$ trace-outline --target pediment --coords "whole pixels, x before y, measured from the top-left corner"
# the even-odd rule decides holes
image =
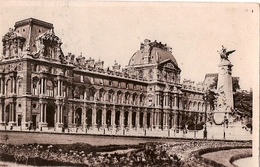
[[[164,68],[165,69],[176,70],[180,70],[178,66],[170,59],[168,59],[164,61],[159,64],[159,66]]]

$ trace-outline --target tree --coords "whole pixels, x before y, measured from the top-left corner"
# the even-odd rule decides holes
[[[240,90],[239,79],[239,77],[232,77],[232,82],[233,92],[237,92],[235,91]]]
[[[253,94],[251,90],[250,92],[244,91],[238,91],[234,93],[234,98],[233,96],[234,102],[234,108],[235,108],[233,112],[233,116],[238,120],[243,120],[245,124],[248,128],[252,129],[252,127],[253,105],[252,106]]]

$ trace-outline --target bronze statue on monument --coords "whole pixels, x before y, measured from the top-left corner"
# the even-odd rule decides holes
[[[228,60],[229,62],[228,56],[234,52],[237,50],[235,50],[227,51],[227,47],[226,49],[222,44],[222,49],[219,51],[217,51],[220,55],[221,60]]]

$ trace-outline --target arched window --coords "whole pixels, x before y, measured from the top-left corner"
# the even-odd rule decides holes
[[[53,83],[53,82],[49,80],[48,80],[46,84],[46,95],[52,97],[54,96],[54,91],[53,88],[54,90]]]
[[[39,94],[38,87],[39,84],[38,79],[37,77],[34,77],[32,83],[32,94],[34,95],[38,95]],[[37,86],[37,84],[38,84],[38,85]]]
[[[75,87],[74,92],[74,98],[79,99],[80,97],[80,92],[78,87]]]

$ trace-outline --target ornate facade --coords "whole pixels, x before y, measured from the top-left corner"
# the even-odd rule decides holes
[[[29,18],[15,23],[14,29],[10,29],[8,33],[2,38],[3,46],[2,57],[0,63],[0,124],[8,126],[18,126],[27,127],[32,126],[39,129],[50,128],[59,128],[63,126],[86,128],[107,127],[111,128],[122,127],[130,129],[135,128],[166,129],[180,127],[182,122],[191,114],[196,114],[201,122],[203,120],[204,112],[207,108],[203,99],[204,91],[202,86],[196,86],[190,81],[185,80],[183,84],[180,83],[180,75],[181,71],[173,55],[170,47],[157,41],[152,42],[146,39],[141,45],[139,50],[130,58],[129,63],[123,70],[116,61],[112,69],[103,67],[104,61],[96,61],[91,58],[88,59],[81,55],[77,57],[71,53],[64,55],[61,48],[62,43],[59,37],[55,35],[53,25],[49,23],[35,19]]]

